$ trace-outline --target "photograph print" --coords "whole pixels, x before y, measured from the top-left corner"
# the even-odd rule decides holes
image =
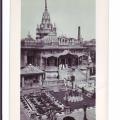
[[[95,13],[96,11],[95,0],[21,0],[21,22],[20,59],[21,64],[20,65],[20,120],[96,120],[96,37],[96,29],[95,31],[96,23],[96,18]]]

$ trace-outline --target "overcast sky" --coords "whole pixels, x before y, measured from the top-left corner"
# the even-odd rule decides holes
[[[73,37],[77,38],[77,32],[78,26],[81,26],[81,33],[84,40],[87,40],[95,38],[95,0],[47,0],[48,6],[48,11],[49,11],[52,23],[55,23],[57,27],[57,32],[58,36],[62,35],[62,34],[67,36],[69,37]],[[40,24],[41,22],[42,15],[44,11],[44,1],[46,0],[20,0],[22,1],[21,12],[21,37],[23,38],[25,38],[29,31],[34,38],[35,38],[37,24]]]

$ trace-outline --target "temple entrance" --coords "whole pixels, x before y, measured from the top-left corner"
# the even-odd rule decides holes
[[[69,56],[68,60],[67,64],[69,64],[67,65],[71,67],[72,65],[72,60]]]
[[[44,60],[44,64],[45,68],[47,66],[54,66],[55,67],[62,66],[62,68],[70,67],[75,66],[75,67],[80,65],[81,64],[86,62],[88,57],[89,56],[87,56],[83,54],[71,53],[70,51],[66,50],[64,52],[57,54],[47,54],[43,56]],[[32,61],[32,57],[31,60],[29,61]]]
[[[61,61],[60,65],[61,64],[65,65],[65,58],[62,58]]]
[[[66,64],[69,66],[67,67],[77,66],[78,64],[78,57],[76,55],[70,54],[68,54],[63,57],[66,59]]]

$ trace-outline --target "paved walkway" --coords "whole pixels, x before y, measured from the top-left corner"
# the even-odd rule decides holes
[[[73,74],[75,76],[76,82],[78,82],[82,80],[85,80],[86,78],[85,74],[80,70],[79,69],[75,69],[75,71],[70,70],[72,69],[67,68],[66,69],[60,70],[59,69],[59,74],[61,79],[67,78],[71,75]]]

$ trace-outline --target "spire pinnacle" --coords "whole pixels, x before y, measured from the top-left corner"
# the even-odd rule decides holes
[[[45,0],[45,10],[47,10],[47,0]]]

